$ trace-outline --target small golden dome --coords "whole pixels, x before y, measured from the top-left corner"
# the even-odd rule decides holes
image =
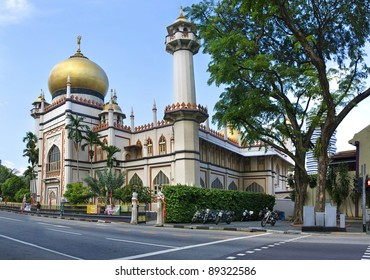
[[[112,105],[113,105],[113,109],[115,112],[119,111],[117,112],[122,112],[122,111],[120,107],[117,103],[113,102]],[[109,102],[107,103],[106,103],[103,107],[102,111],[109,110],[109,106],[110,106]]]
[[[78,38],[78,49],[76,54],[54,66],[49,75],[48,84],[49,90],[52,95],[56,94],[59,95],[59,92],[65,92],[66,88],[67,78],[70,75],[71,89],[76,89],[74,88],[82,89],[81,93],[87,92],[87,93],[91,92],[99,95],[103,98],[105,97],[109,86],[109,82],[106,74],[101,67],[84,56],[80,51],[80,35]]]

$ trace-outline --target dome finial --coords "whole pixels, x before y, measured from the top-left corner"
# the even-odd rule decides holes
[[[77,53],[80,53],[82,51],[80,50],[81,38],[82,38],[81,35],[78,35],[77,38],[77,42],[78,48],[77,49]]]
[[[181,5],[180,7],[180,16],[178,17],[183,17],[183,9]]]

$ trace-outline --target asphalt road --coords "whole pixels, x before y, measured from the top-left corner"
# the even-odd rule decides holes
[[[370,235],[352,234],[286,234],[270,232],[249,232],[210,230],[199,230],[158,227],[147,225],[133,225],[122,223],[100,223],[65,220],[25,215],[7,212],[0,212],[0,260],[67,260],[74,259],[97,260],[241,260],[249,259],[256,260],[370,260]]]

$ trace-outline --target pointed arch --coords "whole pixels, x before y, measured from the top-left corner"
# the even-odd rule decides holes
[[[254,182],[248,186],[245,191],[248,192],[256,192],[263,193],[265,192],[263,187],[257,183],[255,182]]]
[[[228,189],[231,190],[238,190],[238,188],[235,182],[233,181],[229,184]]]
[[[140,140],[137,140],[136,144],[137,148],[137,158],[142,158],[142,144]]]
[[[169,183],[169,178],[161,171],[159,171],[159,172],[155,178],[154,178],[153,182],[154,194],[155,194],[160,190],[163,185],[168,185]]]
[[[166,139],[163,134],[162,134],[159,139],[159,143],[158,141],[159,147],[159,154],[161,155],[166,154]]]
[[[50,149],[48,153],[47,160],[47,164],[46,166],[47,170],[45,171],[50,172],[60,171],[60,152],[59,148],[55,145],[53,145]]]
[[[129,182],[130,185],[138,185],[142,186],[143,185],[143,181],[141,179],[137,174],[136,172],[132,177]]]
[[[147,150],[148,156],[153,156],[153,142],[150,137],[147,139]]]
[[[224,189],[224,187],[222,183],[219,179],[220,178],[217,178],[212,182],[211,187],[213,189]]]

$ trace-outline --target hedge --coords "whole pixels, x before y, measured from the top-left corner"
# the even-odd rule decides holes
[[[259,211],[264,207],[269,207],[269,209],[273,209],[275,202],[275,197],[267,194],[262,193],[246,192],[226,190],[213,190],[197,187],[181,185],[177,185],[175,186],[164,186],[162,191],[165,196],[166,206],[166,222],[179,223],[190,222],[196,210],[207,209],[212,209],[216,210],[221,209],[234,211],[236,220],[240,219],[242,214],[245,209],[254,211],[252,218],[257,219]]]

